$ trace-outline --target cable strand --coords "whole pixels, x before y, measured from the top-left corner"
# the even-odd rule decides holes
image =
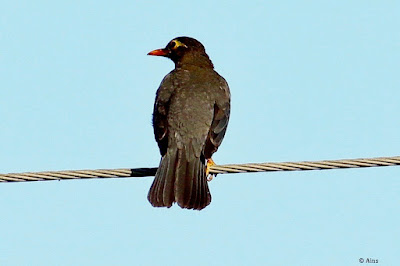
[[[210,169],[210,174],[246,173],[255,172],[290,171],[324,170],[374,167],[393,166],[400,165],[400,156],[386,157],[335,160],[310,161],[296,162],[281,162],[276,163],[272,162],[262,163],[235,164],[219,165],[212,166]],[[104,178],[115,178],[138,177],[154,176],[158,168],[141,168],[127,169],[109,169],[87,170],[48,171],[40,172],[10,173],[4,174],[0,174],[0,182],[6,183],[11,182],[44,181],[53,180],[83,179]]]

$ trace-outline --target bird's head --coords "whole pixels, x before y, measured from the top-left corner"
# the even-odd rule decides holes
[[[209,66],[213,67],[212,63],[205,51],[204,46],[200,42],[193,38],[187,37],[177,37],[169,42],[165,48],[159,49],[154,50],[148,53],[148,55],[161,56],[169,58],[175,63],[176,67],[182,66],[184,64],[188,64],[205,66]]]

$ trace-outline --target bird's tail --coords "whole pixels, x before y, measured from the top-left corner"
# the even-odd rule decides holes
[[[167,152],[162,158],[158,169],[156,173],[155,178],[148,194],[148,201],[155,207],[171,207],[173,202],[177,202],[180,207],[184,208],[201,210],[211,203],[211,197],[207,182],[207,178],[205,168],[205,160],[195,156],[194,152],[190,152],[191,148],[185,148],[179,149],[170,147]]]

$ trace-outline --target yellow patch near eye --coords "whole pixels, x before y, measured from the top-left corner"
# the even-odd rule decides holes
[[[172,43],[175,45],[171,48],[176,49],[177,49],[177,48],[182,46],[186,48],[188,48],[186,45],[179,41],[175,39],[174,41],[173,39]]]

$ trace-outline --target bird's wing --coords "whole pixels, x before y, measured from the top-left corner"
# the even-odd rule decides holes
[[[217,151],[218,147],[220,146],[225,135],[229,120],[230,114],[230,93],[229,88],[225,80],[221,76],[221,81],[218,93],[214,106],[214,114],[213,119],[208,135],[206,142],[204,155],[207,159],[211,157],[213,153]]]
[[[173,80],[173,74],[169,73],[163,80],[160,85],[157,91],[153,114],[153,125],[155,138],[158,144],[160,151],[161,155],[164,156],[167,150],[168,144],[168,126],[167,117],[169,109],[170,101],[172,95],[174,91]]]

